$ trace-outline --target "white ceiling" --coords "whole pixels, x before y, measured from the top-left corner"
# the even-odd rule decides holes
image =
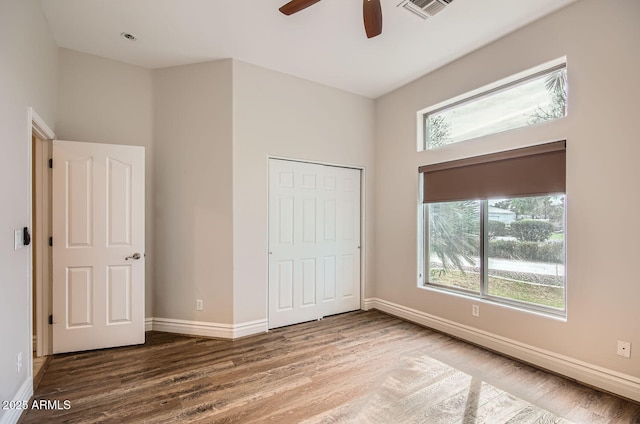
[[[229,58],[233,58],[369,97],[376,98],[456,59],[520,27],[577,0],[456,0],[439,14],[425,21],[397,5],[401,0],[381,0],[383,15],[383,34],[367,40],[362,22],[362,0],[324,0],[292,16],[283,15],[277,10],[286,0],[42,0],[43,10],[59,46],[149,68],[157,68]],[[138,40],[132,43],[119,35],[126,31],[137,36]]]

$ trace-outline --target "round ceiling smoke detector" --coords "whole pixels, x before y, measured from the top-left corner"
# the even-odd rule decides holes
[[[131,34],[126,32],[123,32],[122,31],[121,36],[127,39],[128,40],[133,41],[137,40],[137,37]]]

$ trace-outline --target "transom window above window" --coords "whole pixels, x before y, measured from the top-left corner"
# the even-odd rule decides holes
[[[552,67],[471,95],[442,106],[438,105],[420,112],[423,142],[420,150],[428,150],[487,135],[558,119],[566,116],[567,96],[567,79],[566,64],[563,63]]]

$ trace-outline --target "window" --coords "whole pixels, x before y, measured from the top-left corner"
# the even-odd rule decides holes
[[[421,150],[428,150],[470,139],[561,118],[566,115],[567,93],[567,81],[566,64],[562,63],[555,66],[497,86],[443,106],[437,106],[421,112],[423,135],[423,145]]]
[[[455,291],[521,307],[561,315],[565,313],[565,231],[565,141],[524,148],[422,167],[420,171],[423,177],[423,231],[424,247],[421,283],[426,286]]]

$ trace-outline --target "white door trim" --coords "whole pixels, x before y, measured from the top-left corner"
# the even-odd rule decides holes
[[[45,284],[41,275],[33,275],[33,267],[34,257],[37,253],[44,255],[48,254],[48,247],[46,243],[39,243],[39,252],[35,252],[32,247],[29,257],[29,295],[30,303],[29,316],[30,340],[33,340],[33,302],[34,298],[33,287],[33,279],[36,278],[36,326],[38,330],[36,336],[37,356],[45,356],[51,354],[50,346],[51,342],[48,321],[50,298],[49,284]],[[55,134],[51,128],[40,116],[33,107],[29,107],[27,112],[28,118],[28,138],[27,143],[28,147],[30,190],[33,194],[37,184],[33,180],[33,164],[34,154],[32,146],[32,137],[45,141],[50,141],[55,138]],[[33,232],[35,221],[44,217],[33,215],[33,196],[29,197],[29,219],[31,232]],[[29,354],[27,364],[29,375],[32,379],[33,366],[31,353]],[[48,234],[31,234],[43,240],[48,239]]]
[[[359,170],[361,174],[360,183],[360,200],[361,204],[360,211],[360,238],[361,242],[360,267],[360,308],[364,310],[364,305],[367,283],[367,275],[366,270],[368,245],[366,236],[367,234],[367,199],[366,195],[367,181],[367,170],[365,166],[331,162],[304,159],[275,155],[268,155],[266,159],[266,174],[264,175],[265,181],[269,181],[269,161],[273,159],[321,165]],[[265,300],[265,305],[267,313],[267,325],[269,321],[268,313],[269,309],[269,291],[267,286],[267,294]],[[267,248],[265,252],[266,261],[269,262],[269,238],[267,238]],[[267,265],[267,273],[266,277],[268,286],[269,280],[269,269]],[[269,228],[269,214],[267,213],[266,227]],[[270,205],[267,201],[267,209]]]
[[[55,138],[55,134],[51,128],[47,124],[37,113],[32,107],[28,107],[29,125],[29,129],[34,131],[38,137],[44,140],[52,140]]]

